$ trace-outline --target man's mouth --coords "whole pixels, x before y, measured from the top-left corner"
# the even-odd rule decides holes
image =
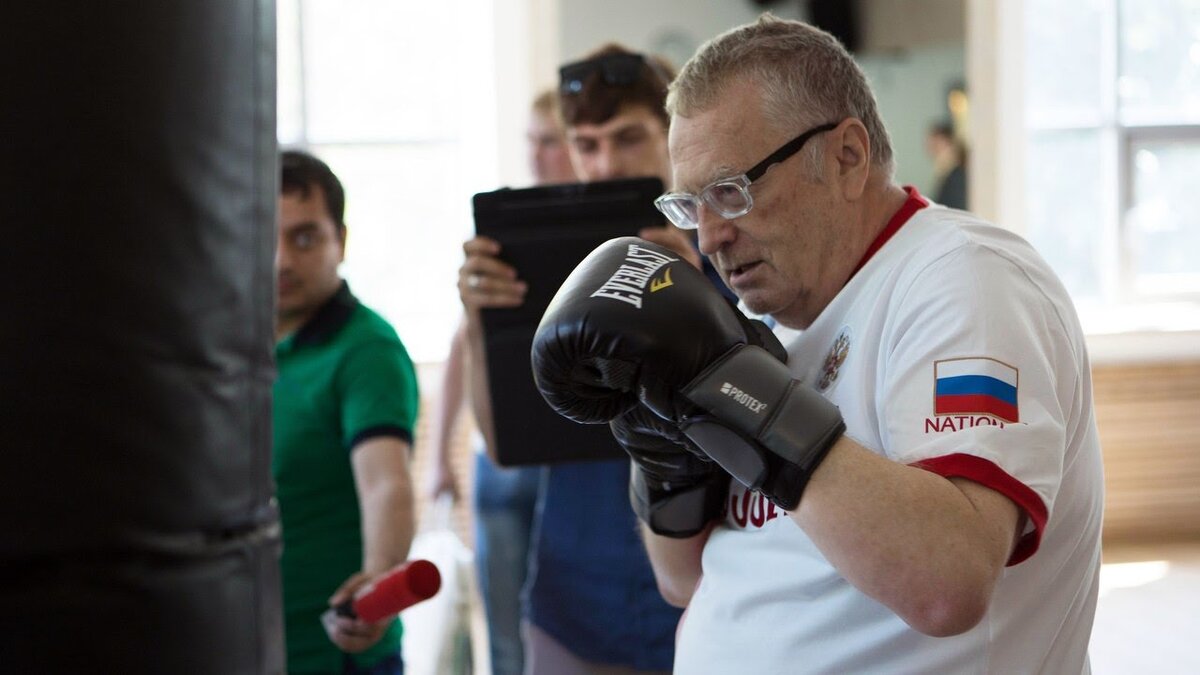
[[[758,266],[762,261],[753,261],[750,262],[727,268],[727,274],[731,280],[743,276]]]

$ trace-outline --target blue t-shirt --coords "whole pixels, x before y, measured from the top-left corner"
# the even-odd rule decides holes
[[[526,598],[526,618],[580,658],[592,662],[650,670],[669,670],[673,663],[675,630],[683,611],[667,604],[661,597],[639,531],[639,526],[628,500],[630,467],[628,459],[557,464],[545,468],[536,517]]]

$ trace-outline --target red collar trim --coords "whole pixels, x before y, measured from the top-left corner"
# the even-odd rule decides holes
[[[868,248],[865,254],[849,277],[851,278],[882,248],[917,211],[929,205],[928,200],[923,197],[914,186],[903,186],[904,191],[908,194],[908,198],[901,207],[891,218],[885,227]]]

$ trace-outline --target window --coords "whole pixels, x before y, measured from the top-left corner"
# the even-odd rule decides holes
[[[1140,330],[1200,330],[1200,0],[1026,0],[1022,17],[1024,121],[1024,233],[1055,268],[1071,292],[1089,333],[1113,333]]]
[[[281,146],[306,148],[329,163],[346,187],[347,256],[342,271],[357,296],[392,322],[415,361],[428,362],[444,359],[461,311],[455,284],[462,242],[472,234],[471,195],[499,185],[495,127],[496,107],[492,74],[492,0],[468,0],[449,9],[437,3],[395,2],[391,0],[278,0],[278,135]]]

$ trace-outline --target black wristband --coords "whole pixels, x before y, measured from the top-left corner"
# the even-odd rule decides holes
[[[656,534],[673,538],[687,538],[701,533],[710,522],[721,517],[724,512],[724,503],[728,493],[730,476],[718,468],[702,482],[680,488],[673,488],[668,485],[653,485],[653,479],[647,476],[637,463],[632,464],[629,490],[631,505],[636,515]]]
[[[754,346],[740,346],[734,348],[693,380],[682,393],[705,412],[684,421],[680,428],[690,440],[743,484],[762,493],[786,511],[795,509],[810,477],[845,429],[839,409],[822,396],[791,378],[788,368],[767,352]]]

